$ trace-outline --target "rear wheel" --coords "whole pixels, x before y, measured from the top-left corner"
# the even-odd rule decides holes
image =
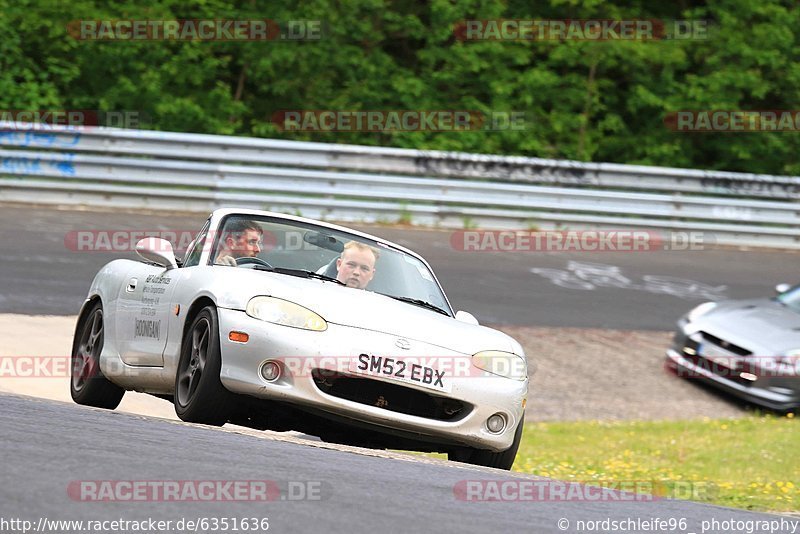
[[[102,304],[98,301],[80,320],[73,343],[71,358],[71,369],[70,390],[71,396],[76,403],[80,404],[109,409],[115,409],[119,404],[124,394],[125,390],[106,379],[101,372],[99,363],[104,341],[104,328]]]
[[[447,454],[449,460],[506,470],[510,470],[516,457],[521,440],[524,423],[524,414],[517,427],[512,444],[510,448],[500,452],[495,452],[487,450],[471,448],[461,448]]]
[[[216,310],[213,306],[207,306],[198,313],[184,337],[176,376],[174,402],[177,415],[184,421],[220,426],[227,422],[231,414],[233,406],[233,396],[220,382],[221,361],[218,322]]]

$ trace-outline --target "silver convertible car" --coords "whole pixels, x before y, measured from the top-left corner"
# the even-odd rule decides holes
[[[738,300],[702,303],[679,320],[672,347],[667,350],[666,365],[680,376],[697,379],[748,401],[774,410],[785,411],[800,407],[800,286],[791,287],[787,283],[776,286],[778,295],[771,299]]]
[[[173,401],[177,415],[185,421],[215,425],[230,423],[261,429],[302,431],[328,441],[374,447],[446,453],[453,460],[510,470],[521,439],[528,386],[527,360],[519,343],[503,333],[480,325],[467,311],[455,313],[427,262],[414,252],[380,238],[324,222],[264,211],[221,209],[213,212],[179,263],[169,242],[155,237],[143,238],[135,248],[142,260],[117,259],[104,266],[95,277],[79,316],[72,349],[71,395],[77,403],[114,410],[127,390],[144,392]]]

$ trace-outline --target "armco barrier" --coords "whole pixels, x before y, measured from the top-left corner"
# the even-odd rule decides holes
[[[460,227],[570,229],[629,227],[714,233],[716,243],[800,249],[800,177],[776,176],[499,156],[137,130],[53,127],[38,129],[0,122],[0,201],[195,211],[208,211],[216,207],[233,205],[299,213],[305,216],[350,221],[410,221],[421,224]]]

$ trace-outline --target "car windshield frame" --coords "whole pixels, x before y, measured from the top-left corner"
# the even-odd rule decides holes
[[[411,291],[403,294],[371,288],[372,280],[365,290],[391,298],[404,297],[426,301],[442,310],[448,316],[454,319],[455,313],[445,293],[433,271],[424,259],[415,253],[403,249],[387,241],[341,227],[333,227],[307,220],[300,220],[273,215],[243,212],[225,214],[216,226],[206,265],[214,267],[228,267],[215,263],[226,226],[231,219],[243,219],[257,222],[262,228],[266,237],[269,224],[301,231],[305,234],[310,231],[335,238],[338,243],[342,245],[348,241],[354,241],[366,244],[376,250],[380,255],[375,264],[376,279],[380,272],[382,259],[384,266],[391,261],[395,272],[400,269],[405,277],[414,272],[418,273],[417,285],[435,288],[436,294],[422,294]],[[286,269],[302,269],[305,267],[294,265],[274,264],[270,262],[270,253],[287,250],[270,241],[275,240],[274,234],[269,240],[262,237],[263,248],[258,256],[274,267]],[[324,271],[342,253],[326,247],[321,247],[303,240],[306,245],[330,252],[327,265],[321,265],[316,269],[307,269],[316,272]],[[421,306],[406,302],[410,306],[426,309]],[[383,281],[383,286],[392,286],[387,281]],[[257,268],[263,272],[271,272],[265,268]],[[286,276],[292,275],[278,272]]]

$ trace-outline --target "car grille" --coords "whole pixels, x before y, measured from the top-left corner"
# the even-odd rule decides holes
[[[445,421],[453,421],[461,419],[471,412],[471,406],[462,402],[433,395],[411,388],[368,378],[355,377],[327,370],[313,369],[312,376],[315,384],[320,391],[333,396],[367,405],[380,407],[392,411],[409,415]]]
[[[701,368],[711,372],[723,378],[739,384],[749,386],[752,382],[741,377],[740,373],[743,369],[742,362],[740,362],[733,368],[727,369],[718,365],[699,354],[699,343],[691,339],[686,339],[683,348],[683,357],[687,360]],[[719,347],[741,356],[746,356],[751,354],[751,352],[737,346],[730,344],[723,346],[720,338],[701,331],[704,341],[710,342]]]
[[[706,332],[700,332],[702,336],[704,340],[712,343],[727,351],[731,352],[740,356],[748,356],[752,354],[752,352],[746,349],[730,343],[723,340]]]

